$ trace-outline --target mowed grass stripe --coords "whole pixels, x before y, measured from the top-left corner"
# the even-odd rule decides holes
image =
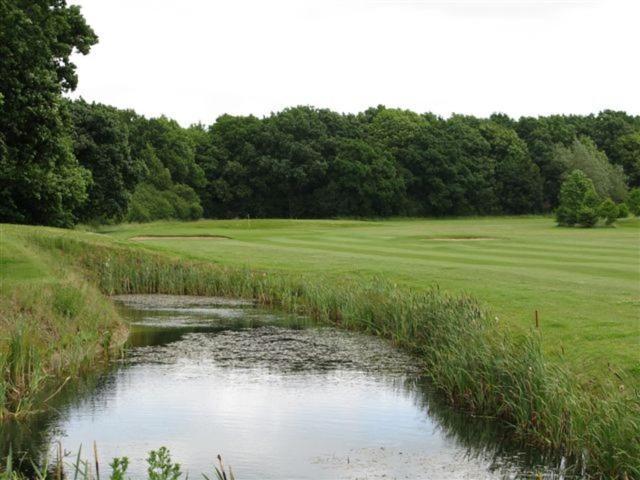
[[[541,268],[539,265],[535,270],[527,266],[521,268],[522,262],[516,262],[517,268],[511,263],[501,266],[490,260],[482,262],[470,260],[466,261],[458,254],[457,266],[451,266],[452,262],[446,259],[442,260],[435,256],[420,259],[410,255],[397,255],[392,257],[384,253],[378,254],[363,253],[361,249],[344,251],[332,246],[322,248],[268,241],[262,238],[260,242],[249,242],[227,241],[215,244],[195,241],[189,242],[190,248],[184,248],[186,242],[179,244],[172,242],[159,242],[152,247],[166,252],[183,253],[192,258],[212,260],[220,263],[237,264],[240,256],[242,264],[256,268],[275,268],[279,270],[294,270],[307,272],[311,269],[321,269],[318,273],[357,273],[361,271],[372,271],[407,276],[406,268],[402,270],[396,269],[400,263],[405,267],[415,268],[417,259],[424,269],[419,273],[421,281],[427,280],[429,284],[440,283],[448,277],[452,277],[452,270],[462,272],[459,279],[465,279],[468,274],[463,272],[463,267],[482,267],[472,273],[490,273],[513,278],[519,283],[534,280],[546,286],[551,278],[558,280],[558,269]],[[594,277],[591,272],[578,278],[573,269],[561,278],[563,284],[591,285],[600,288],[618,288],[622,293],[630,291],[629,283],[619,278],[615,285],[611,283],[611,277],[605,277],[604,282],[598,277]],[[429,267],[442,267],[447,271],[446,277],[435,277]],[[394,265],[378,262],[381,257],[387,259],[393,259]],[[285,266],[280,263],[292,257],[295,252],[295,261],[302,265],[287,261]],[[367,262],[354,263],[355,258],[362,260],[376,259],[375,263]],[[194,248],[196,242],[205,247],[201,251]],[[555,281],[549,285],[561,285]],[[275,265],[270,262],[277,258]],[[326,252],[332,253],[327,257]],[[440,268],[437,273],[444,271]],[[565,285],[562,290],[567,290]]]
[[[628,251],[616,248],[599,249],[592,252],[582,249],[567,251],[550,247],[536,248],[535,244],[524,242],[519,239],[495,241],[491,240],[483,241],[455,241],[451,242],[443,241],[433,241],[429,244],[412,242],[394,242],[393,246],[389,245],[389,240],[380,241],[375,239],[359,238],[352,238],[333,236],[322,236],[323,241],[334,244],[347,244],[380,247],[387,249],[397,249],[397,251],[448,251],[455,252],[459,249],[473,249],[484,253],[502,255],[508,251],[514,253],[514,258],[527,258],[559,261],[563,263],[570,262],[602,263],[606,265],[615,264],[629,266],[629,261],[640,260],[639,252],[632,249]],[[290,238],[298,240],[309,240],[305,237],[298,236]]]
[[[330,243],[310,240],[279,238],[269,239],[269,243],[289,246],[300,249],[316,250],[320,251],[372,257],[388,257],[421,260],[427,263],[438,262],[442,264],[470,264],[489,267],[500,267],[511,268],[515,266],[526,266],[530,269],[569,273],[573,275],[577,273],[609,279],[623,278],[631,281],[636,278],[637,272],[625,266],[619,269],[592,265],[587,261],[581,264],[566,265],[566,262],[559,261],[541,261],[537,258],[529,259],[522,257],[506,257],[498,252],[494,254],[484,254],[476,250],[450,252],[409,250],[391,247],[370,246],[346,246],[340,242]]]
[[[351,274],[366,272],[373,274],[389,274],[395,277],[400,276],[410,279],[410,284],[434,284],[443,283],[449,280],[459,280],[468,281],[474,277],[481,282],[486,281],[485,275],[491,274],[491,283],[499,279],[501,288],[510,283],[529,285],[527,289],[550,290],[573,292],[576,285],[584,289],[594,288],[605,289],[621,293],[630,293],[629,282],[622,279],[602,278],[584,275],[579,278],[574,272],[567,272],[559,276],[559,271],[547,268],[515,267],[497,267],[491,263],[480,265],[476,262],[458,262],[458,267],[451,267],[451,260],[423,259],[393,257],[393,264],[379,262],[380,258],[390,258],[384,255],[374,255],[358,252],[344,252],[329,248],[323,249],[262,243],[254,246],[259,254],[262,250],[270,250],[269,257],[273,256],[274,250],[281,259],[289,258],[294,254],[300,254],[297,259],[302,259],[303,265],[287,265],[263,266],[269,268],[307,272],[319,267],[323,272]],[[233,257],[237,252],[216,249],[215,256],[218,262],[231,264],[238,263]],[[251,260],[242,261],[245,265],[254,267],[262,262]],[[207,252],[202,252],[200,258],[207,258]],[[416,272],[416,260],[420,265],[420,270]],[[470,271],[463,267],[479,267]],[[354,264],[354,259],[366,261]],[[331,252],[330,260],[325,252]],[[553,277],[553,282],[548,282]]]

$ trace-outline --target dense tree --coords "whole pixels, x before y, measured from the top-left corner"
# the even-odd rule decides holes
[[[591,115],[583,119],[579,117],[573,117],[574,122],[578,123],[578,127],[579,132],[592,138],[598,147],[605,152],[607,156],[614,164],[623,165],[623,162],[616,147],[616,143],[620,137],[637,132],[637,120],[623,112],[608,110],[604,110],[596,116]]]
[[[130,128],[131,132],[132,154],[137,157],[148,145],[152,147],[157,157],[169,171],[174,182],[186,184],[194,188],[202,188],[207,183],[202,169],[196,162],[194,146],[191,135],[176,122],[163,117],[147,119],[140,116],[133,116]]]
[[[145,166],[145,179],[137,185],[133,193],[129,207],[127,217],[128,221],[143,222],[161,219],[170,219],[193,220],[201,217],[203,212],[199,197],[193,188],[184,184],[174,183],[169,168],[165,167],[158,157],[155,150],[150,144],[146,144],[139,157]]]
[[[630,191],[626,202],[631,213],[636,216],[640,216],[640,188],[635,188]]]
[[[90,173],[79,165],[73,154],[69,137],[69,123],[61,93],[75,89],[77,82],[75,66],[69,59],[74,51],[86,54],[97,41],[96,35],[86,23],[77,6],[68,6],[64,0],[1,0],[0,5],[0,93],[2,100],[0,107],[0,135],[3,144],[0,150],[0,221],[6,221],[69,226],[75,221],[74,212],[87,198],[86,190],[90,180]]]
[[[337,147],[337,154],[330,164],[327,185],[316,192],[315,202],[318,206],[317,216],[345,216],[357,214],[361,216],[382,216],[391,215],[399,212],[404,192],[404,184],[395,167],[392,157],[381,149],[372,146],[361,140],[346,139],[340,141]]]
[[[609,198],[607,198],[599,205],[598,210],[598,215],[605,220],[606,225],[610,225],[615,222],[619,215],[620,211],[617,205]]]
[[[515,126],[518,134],[526,143],[533,162],[538,166],[543,181],[543,200],[545,209],[553,209],[558,203],[558,196],[566,166],[554,155],[557,145],[569,146],[576,137],[576,129],[564,116],[555,116],[534,118],[530,117],[522,117]]]
[[[561,145],[556,146],[554,155],[555,161],[565,166],[566,171],[580,170],[588,176],[592,181],[598,194],[603,197],[610,197],[617,201],[623,201],[626,195],[626,190],[625,177],[621,167],[617,165],[611,165],[603,151],[598,150],[594,142],[586,136],[581,138],[575,139],[569,147],[565,147]]]
[[[626,134],[619,137],[614,141],[612,148],[614,158],[618,159],[628,177],[628,184],[632,187],[640,187],[640,130],[635,132]]]
[[[556,213],[556,217],[558,224],[565,226],[571,226],[578,224],[585,226],[593,226],[597,221],[598,215],[597,208],[600,201],[592,181],[581,170],[574,170],[567,178],[561,186],[560,197],[560,203]]]
[[[495,114],[490,122],[484,122],[481,127],[481,132],[490,145],[490,154],[496,163],[495,170],[495,193],[500,203],[502,212],[512,214],[518,214],[538,212],[542,209],[542,180],[538,167],[532,161],[526,144],[509,125],[511,124],[502,117],[498,117],[498,121],[494,120]]]
[[[89,104],[80,100],[69,103],[73,128],[73,151],[80,164],[91,172],[92,178],[89,185],[87,201],[77,209],[77,215],[81,221],[120,221],[126,214],[131,193],[145,172],[145,162],[140,158],[131,157],[128,128],[115,108],[97,104]]]

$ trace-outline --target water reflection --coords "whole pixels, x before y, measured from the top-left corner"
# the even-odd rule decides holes
[[[120,299],[133,326],[127,358],[105,373],[77,382],[58,399],[57,410],[35,419],[30,426],[3,430],[0,450],[6,451],[9,440],[27,458],[36,456],[52,442],[61,441],[67,449],[97,441],[102,459],[125,455],[132,460],[131,478],[143,477],[146,452],[165,444],[193,476],[210,469],[218,452],[234,465],[238,480],[273,478],[524,478],[539,470],[551,479],[557,474],[527,452],[510,451],[507,434],[485,419],[477,419],[445,409],[431,390],[418,360],[395,349],[382,340],[348,332],[310,326],[304,318],[274,315],[244,303],[193,297],[133,296]]]

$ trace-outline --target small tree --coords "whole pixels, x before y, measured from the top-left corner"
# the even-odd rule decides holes
[[[636,216],[640,216],[640,188],[635,188],[630,191],[626,202],[628,207],[632,214]]]
[[[618,218],[627,218],[629,215],[629,209],[626,203],[620,203],[618,206]]]
[[[599,198],[596,192],[592,181],[580,170],[574,170],[562,184],[560,194],[560,203],[556,213],[556,217],[558,224],[566,226],[572,226],[578,223],[584,226],[594,226],[592,219],[594,215],[597,223],[597,209],[599,202]]]
[[[585,204],[580,207],[577,214],[577,224],[581,226],[586,228],[590,228],[596,225],[598,221],[598,213],[596,209]]]
[[[598,213],[600,217],[604,218],[606,225],[610,225],[614,223],[617,218],[618,218],[619,210],[618,206],[609,198],[607,198],[599,205]]]

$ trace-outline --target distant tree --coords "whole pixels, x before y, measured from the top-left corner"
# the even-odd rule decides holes
[[[594,140],[599,149],[603,150],[612,163],[617,165],[624,166],[625,162],[621,156],[622,150],[619,150],[618,142],[620,138],[640,131],[636,117],[635,119],[626,113],[621,111],[605,110],[595,116],[591,115],[582,122],[583,128],[579,128],[580,132],[588,136]],[[631,175],[632,171],[627,171],[625,167],[625,171],[627,175]]]
[[[137,222],[146,222],[155,220],[166,219],[193,220],[202,217],[203,211],[199,196],[193,188],[188,185],[173,182],[172,176],[170,171],[157,156],[156,150],[148,143],[143,149],[138,152],[139,158],[145,165],[145,171],[144,180],[136,186],[131,199],[127,215],[127,220]]]
[[[543,184],[543,201],[545,209],[551,210],[558,205],[558,197],[563,177],[567,167],[554,154],[556,145],[567,147],[572,143],[576,136],[576,128],[566,117],[555,115],[554,116],[537,118],[529,117],[521,117],[516,126],[519,137],[527,143],[528,150],[533,161],[539,168]]]
[[[556,217],[558,224],[565,226],[572,226],[576,224],[587,224],[592,223],[591,220],[594,214],[597,222],[597,209],[599,200],[592,181],[581,170],[574,170],[567,178],[561,186],[560,197],[560,203],[556,213]]]
[[[204,216],[221,217],[245,216],[254,213],[253,206],[262,200],[254,195],[254,190],[251,184],[252,178],[251,169],[256,165],[259,154],[254,144],[262,135],[263,126],[260,120],[253,116],[240,117],[240,116],[223,115],[217,119],[215,123],[209,127],[208,131],[210,138],[210,152],[211,156],[203,166],[205,172],[207,183],[203,197]],[[260,181],[265,179],[254,179]]]
[[[498,160],[493,154],[491,144],[482,134],[481,128],[482,122],[473,117],[459,115],[455,115],[444,122],[447,139],[445,146],[447,160],[446,165],[441,177],[445,184],[449,186],[448,178],[453,174],[451,185],[451,191],[457,198],[453,201],[454,209],[444,214],[494,214],[500,212],[500,201],[496,187],[495,177]]]
[[[617,201],[623,201],[626,195],[626,186],[624,173],[621,167],[610,163],[604,153],[598,149],[593,141],[587,137],[582,137],[575,140],[569,147],[557,146],[554,155],[557,161],[565,166],[566,171],[569,172],[576,170],[580,170],[584,173],[592,180],[597,193],[603,197],[609,197]]]
[[[156,118],[149,119],[139,116],[134,116],[130,123],[132,153],[134,157],[142,155],[142,151],[150,146],[154,151],[156,156],[171,175],[173,182],[186,184],[196,189],[204,187],[206,180],[202,168],[196,163],[194,146],[191,135],[176,122],[163,116]]]
[[[611,199],[607,198],[600,203],[598,210],[598,216],[605,220],[606,225],[610,225],[614,223],[618,217],[620,211],[618,207]]]
[[[525,142],[519,138],[516,132],[511,128],[504,125],[510,125],[503,117],[493,114],[491,122],[483,122],[480,128],[481,132],[490,145],[490,155],[495,159],[495,188],[497,197],[503,213],[518,214],[538,212],[542,209],[542,180],[537,166],[532,162]],[[496,123],[495,118],[499,119],[499,123]]]
[[[628,177],[628,184],[632,187],[640,187],[640,130],[618,137],[615,141],[612,147],[615,156],[619,161]]]
[[[626,202],[631,213],[636,216],[640,216],[640,188],[635,188],[630,191],[628,196]]]
[[[75,221],[74,211],[88,198],[86,191],[91,177],[89,172],[79,165],[73,154],[69,137],[69,124],[61,92],[74,90],[77,84],[76,67],[70,60],[73,52],[87,54],[98,38],[86,23],[77,5],[68,6],[64,0],[2,0],[0,4],[0,95],[2,99],[0,106],[0,135],[3,145],[0,149],[0,221],[71,226]]]
[[[143,177],[145,170],[144,159],[131,157],[128,128],[115,108],[98,104],[89,104],[81,100],[68,103],[73,127],[72,136],[74,153],[80,164],[91,172],[92,177],[89,185],[87,201],[76,209],[78,218],[83,221],[98,221],[105,222],[122,220],[127,211],[131,193],[139,180]]]
[[[347,215],[368,216],[387,216],[396,213],[399,209],[404,191],[404,185],[395,168],[392,157],[381,149],[373,147],[361,140],[346,139],[341,141],[335,158],[329,166],[329,184],[316,192],[317,203],[322,215],[335,216]]]

